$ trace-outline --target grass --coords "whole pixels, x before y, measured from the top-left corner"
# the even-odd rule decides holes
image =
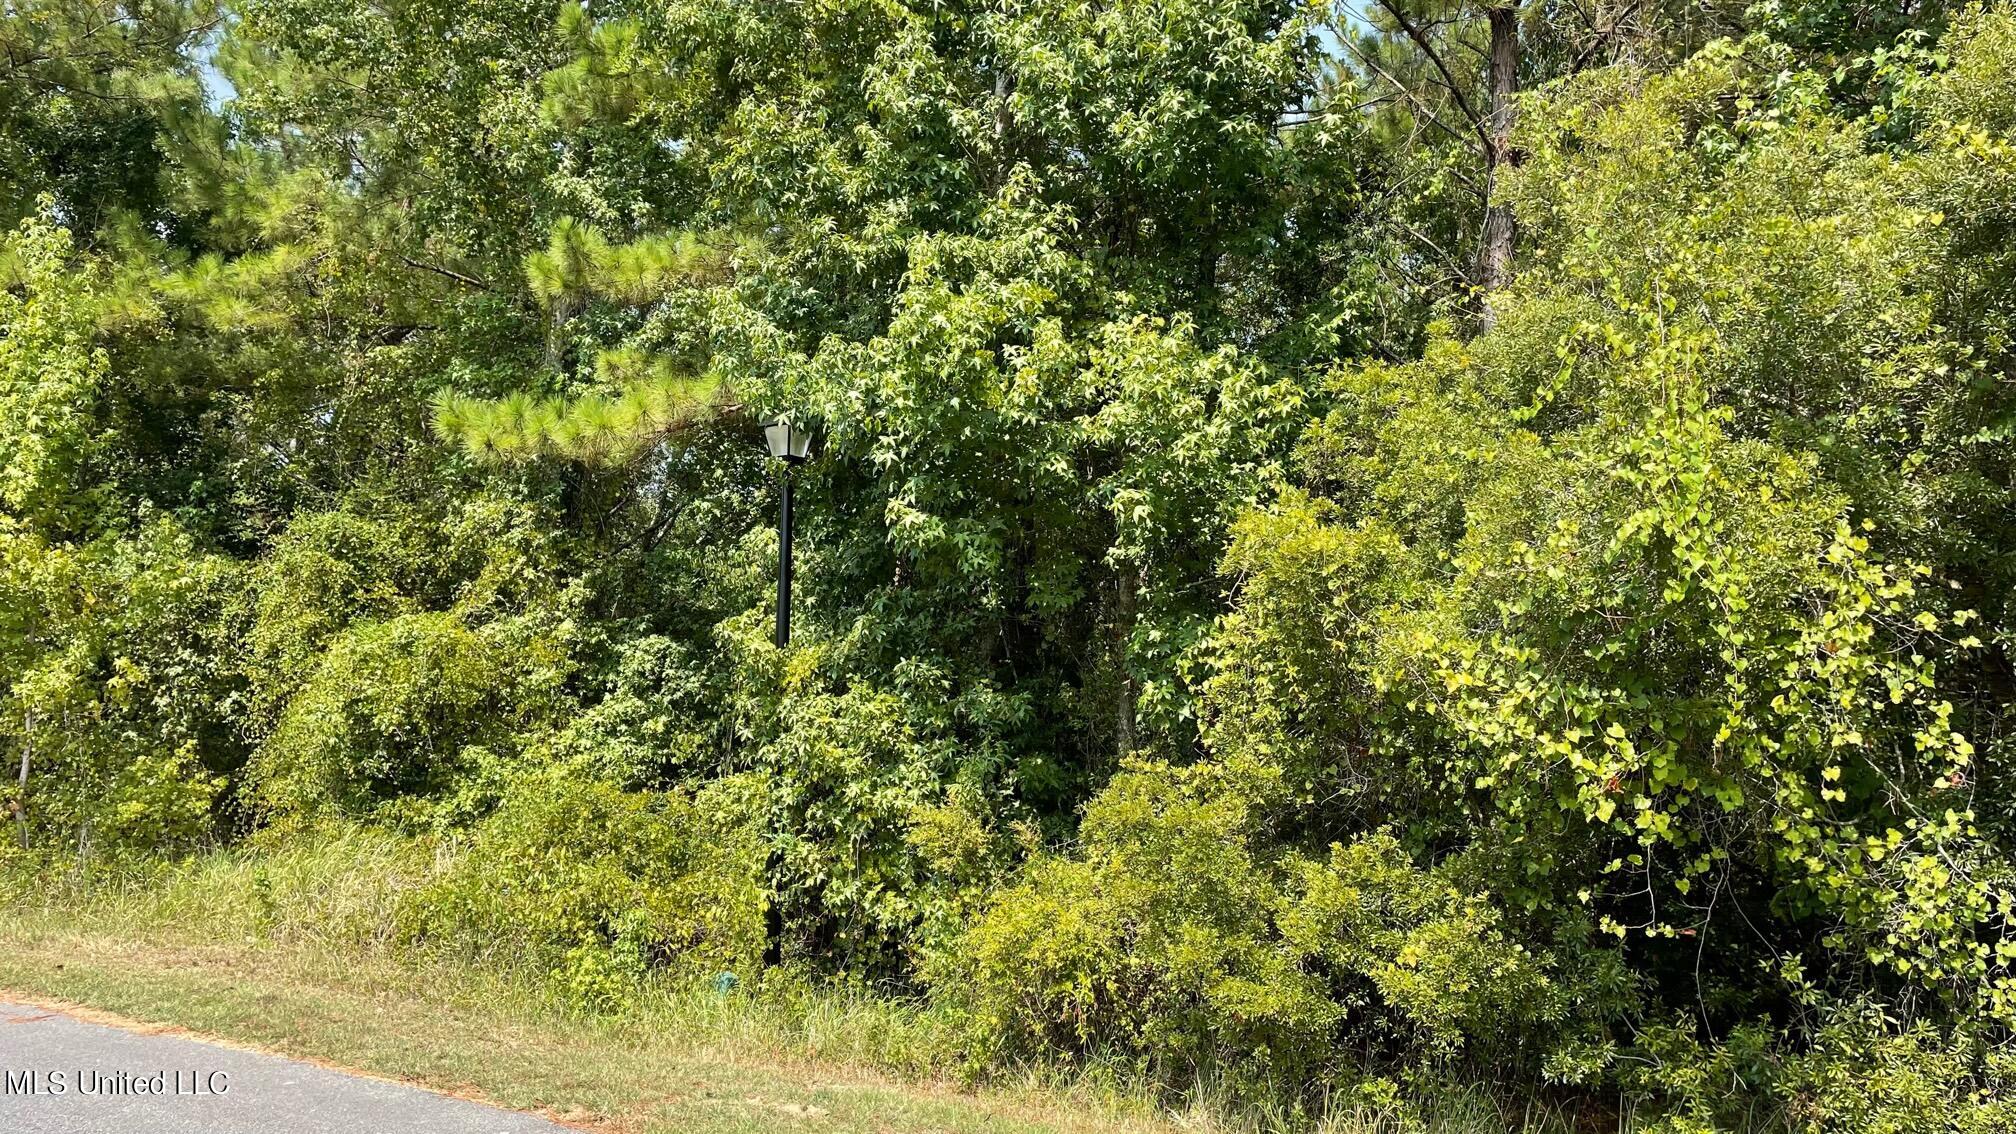
[[[392,947],[397,890],[429,865],[416,845],[387,835],[353,832],[261,853],[218,852],[135,882],[54,888],[14,886],[0,911],[0,994],[70,1004],[540,1113],[575,1125],[618,1132],[704,1134],[802,1129],[826,1134],[990,1131],[1125,1134],[1260,1132],[1289,1125],[1281,1116],[1234,1112],[1205,1094],[1169,1104],[1096,1069],[1069,1074],[1030,1072],[1018,1080],[974,1089],[947,1075],[945,1027],[928,1013],[903,1002],[804,984],[772,982],[758,992],[652,986],[618,1015],[586,1015],[553,995],[550,983],[507,964],[415,959]],[[1427,1101],[1410,1125],[1384,1110],[1342,1106],[1317,1125],[1321,1134],[1542,1134],[1567,1127],[1546,1112],[1508,1113],[1482,1091],[1450,1090]]]

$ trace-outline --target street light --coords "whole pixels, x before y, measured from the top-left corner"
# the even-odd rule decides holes
[[[775,642],[780,649],[788,645],[790,633],[790,606],[792,582],[792,467],[805,461],[809,456],[811,435],[782,416],[764,427],[765,437],[771,456],[783,462],[781,474],[780,538]]]

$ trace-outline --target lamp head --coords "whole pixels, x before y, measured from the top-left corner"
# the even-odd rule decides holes
[[[780,417],[765,425],[764,432],[769,451],[772,456],[792,464],[803,463],[809,456],[811,437],[808,431],[791,423],[788,418]]]

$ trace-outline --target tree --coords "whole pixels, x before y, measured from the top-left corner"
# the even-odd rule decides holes
[[[88,242],[122,211],[180,230],[170,166],[182,132],[201,116],[202,96],[196,75],[198,48],[221,24],[221,11],[212,0],[167,0],[130,5],[113,0],[30,0],[10,7],[0,26],[0,205],[0,223],[10,228],[36,209],[39,197],[50,194],[60,215]]]

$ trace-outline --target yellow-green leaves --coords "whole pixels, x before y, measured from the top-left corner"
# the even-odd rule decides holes
[[[62,525],[87,498],[92,488],[86,467],[97,441],[96,408],[109,366],[105,351],[96,340],[96,274],[75,258],[69,231],[32,218],[4,238],[0,253],[9,277],[0,288],[0,508],[13,517],[38,525]]]

